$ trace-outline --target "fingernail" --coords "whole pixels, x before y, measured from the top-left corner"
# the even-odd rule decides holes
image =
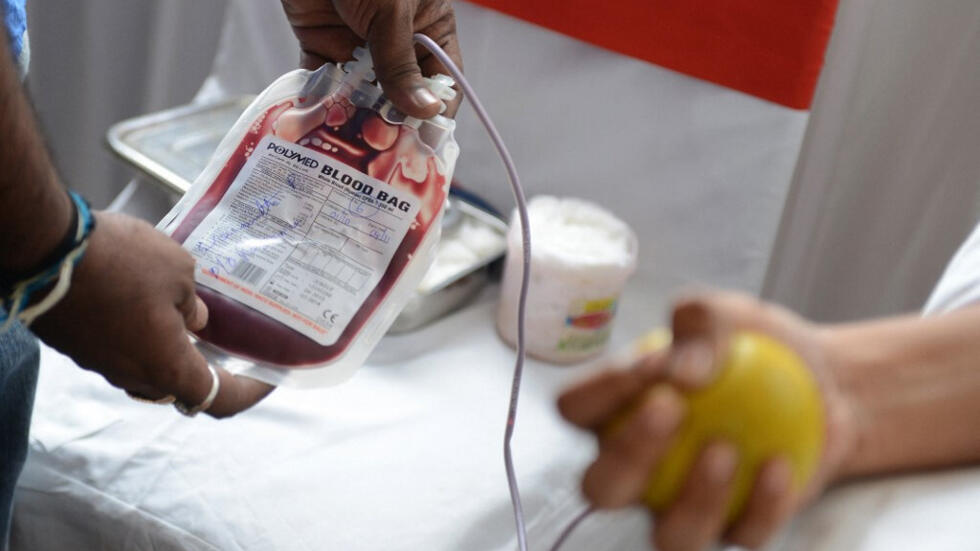
[[[684,415],[684,403],[673,389],[665,385],[658,385],[649,391],[647,401],[642,413],[644,417],[644,431],[649,437],[658,438],[666,437],[678,427]]]
[[[709,342],[699,339],[682,344],[674,355],[671,373],[681,381],[693,384],[705,384],[710,380],[714,367],[714,350]]]
[[[711,454],[708,460],[708,474],[712,481],[716,483],[724,483],[730,480],[734,473],[737,462],[737,452],[731,444],[717,444],[711,450]]]
[[[762,485],[765,492],[772,495],[778,495],[784,493],[788,488],[791,482],[791,471],[789,463],[784,460],[779,460],[765,471],[762,482]]]
[[[411,94],[412,101],[420,108],[426,108],[441,101],[429,90],[423,87],[417,87]]]
[[[668,366],[666,361],[667,357],[665,351],[657,351],[645,355],[633,362],[634,368],[641,378],[651,381],[661,379]]]

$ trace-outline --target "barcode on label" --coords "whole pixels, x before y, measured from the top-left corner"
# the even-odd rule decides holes
[[[264,275],[266,270],[251,263],[242,261],[233,268],[231,275],[252,285],[256,285]]]

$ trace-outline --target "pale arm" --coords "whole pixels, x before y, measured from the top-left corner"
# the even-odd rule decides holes
[[[923,318],[913,316],[835,326],[824,329],[831,368],[843,394],[848,396],[856,420],[857,442],[839,472],[841,477],[963,464],[980,461],[980,306],[972,306],[943,315]]]

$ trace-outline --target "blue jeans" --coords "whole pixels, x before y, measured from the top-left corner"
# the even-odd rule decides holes
[[[29,429],[40,360],[39,346],[34,336],[18,323],[8,331],[0,335],[0,549],[6,549],[9,535],[13,496],[16,482],[26,460]]]

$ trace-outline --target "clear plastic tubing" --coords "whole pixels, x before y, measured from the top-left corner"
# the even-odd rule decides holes
[[[475,92],[459,69],[445,52],[429,37],[417,32],[413,39],[430,51],[447,69],[462,89],[479,119],[480,119],[505,166],[514,197],[521,226],[522,254],[522,265],[517,314],[517,354],[513,376],[504,437],[504,460],[516,525],[519,551],[527,551],[527,536],[520,496],[512,457],[511,444],[515,425],[526,351],[526,305],[530,274],[531,254],[530,226],[525,196],[513,161],[502,139]],[[552,547],[552,551],[557,551],[573,531],[594,509],[588,507],[568,524]]]
[[[445,52],[430,38],[416,32],[414,40],[426,48],[448,69],[452,76],[460,86],[475,112],[485,127],[505,166],[513,193],[521,225],[522,241],[522,273],[518,305],[517,355],[513,377],[504,438],[504,460],[514,512],[519,547],[520,551],[527,551],[526,533],[520,496],[511,451],[511,441],[514,431],[525,356],[525,313],[530,271],[531,250],[529,221],[524,193],[514,163],[495,126],[472,88],[459,69]]]

